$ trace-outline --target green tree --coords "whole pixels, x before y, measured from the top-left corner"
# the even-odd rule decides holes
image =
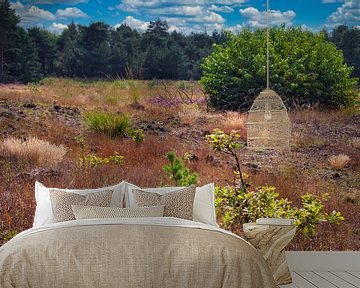
[[[340,25],[333,30],[332,35],[329,39],[331,41],[340,49],[343,51],[344,55],[345,62],[349,65],[354,67],[352,74],[353,77],[360,77],[360,30],[354,27],[352,28],[342,25]]]
[[[16,30],[8,34],[8,46],[5,52],[7,59],[7,81],[20,81],[24,82],[37,81],[43,76],[41,72],[41,63],[39,62],[38,53],[36,46],[28,34],[27,31],[20,27],[17,27]]]
[[[324,35],[301,30],[301,28],[290,28],[279,27],[272,28],[270,34],[271,40],[270,53],[271,57],[270,74],[270,84],[283,98],[288,106],[309,105],[319,105],[329,107],[337,107],[350,104],[354,96],[352,89],[357,81],[350,78],[351,68],[344,64],[342,52],[336,49],[335,45],[326,41]],[[230,40],[224,44],[215,46],[215,51],[208,57],[202,63],[203,75],[201,82],[209,98],[209,104],[217,109],[248,109],[252,102],[254,95],[266,86],[266,30],[260,30],[252,31],[244,30],[237,35],[230,35]]]
[[[10,2],[7,0],[0,0],[0,81],[2,81],[4,77],[4,66],[5,62],[4,51],[7,44],[8,34],[16,29],[16,27],[20,20],[18,16],[16,15],[14,10],[10,8]]]
[[[145,51],[144,64],[144,68],[143,75],[145,79],[154,79],[152,78],[164,79],[168,78],[166,74],[166,70],[167,60],[169,52],[168,44],[169,36],[168,30],[169,28],[166,22],[159,19],[155,21],[151,21],[146,32],[143,36],[142,41],[142,47]]]
[[[111,35],[110,46],[111,44],[111,71],[113,75],[124,77],[136,78],[140,78],[142,69],[144,53],[141,49],[141,36],[139,32],[133,29],[125,24],[122,24],[114,30],[110,31]]]
[[[81,73],[82,61],[84,52],[80,44],[80,33],[77,25],[73,21],[62,33],[59,38],[57,44],[58,55],[56,64],[57,68],[57,73],[63,76],[73,77],[76,76],[84,76]]]
[[[28,34],[31,38],[35,45],[38,52],[38,57],[42,67],[42,75],[48,75],[54,73],[54,63],[56,55],[56,48],[57,36],[44,29],[36,27],[32,28],[28,29]]]
[[[185,166],[184,165],[181,160],[181,159],[176,156],[175,152],[167,152],[167,157],[170,163],[170,165],[165,165],[164,164],[163,169],[169,177],[171,179],[174,181],[175,185],[180,186],[187,186],[195,184],[197,184],[198,180],[198,175],[195,173],[191,173],[189,168]]]
[[[89,77],[100,77],[106,75],[110,72],[110,61],[111,57],[110,38],[109,25],[102,22],[96,22],[91,24],[88,26],[79,26],[81,37],[80,43],[83,51],[83,54],[81,66],[82,67],[84,76]]]

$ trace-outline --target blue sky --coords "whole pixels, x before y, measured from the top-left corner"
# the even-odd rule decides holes
[[[102,21],[114,26],[126,23],[133,28],[144,31],[150,21],[159,18],[167,20],[171,30],[176,30],[185,33],[204,31],[223,30],[239,31],[244,27],[263,27],[266,23],[265,16],[266,0],[126,0],[63,0],[59,1],[49,0],[20,0],[12,2],[12,7],[21,18],[21,25],[25,27],[37,26],[44,27],[55,33],[59,33],[72,21],[81,24],[87,24],[97,21]],[[360,0],[270,0],[271,20],[272,25],[284,23],[288,25],[301,26],[310,30],[319,31],[325,26],[330,29],[340,24],[345,24],[349,26],[360,26]]]

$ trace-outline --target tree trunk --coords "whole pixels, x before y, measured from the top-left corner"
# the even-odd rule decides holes
[[[0,44],[0,81],[2,80],[3,76],[4,60],[4,46],[2,42]]]

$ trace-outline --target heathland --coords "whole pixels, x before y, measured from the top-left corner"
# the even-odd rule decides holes
[[[136,81],[132,80],[84,81],[61,78],[45,78],[37,84],[5,84],[0,87],[0,139],[1,143],[0,170],[0,245],[20,232],[31,227],[35,210],[34,183],[36,179],[50,187],[77,188],[107,186],[125,180],[143,187],[150,187],[174,184],[162,168],[169,163],[166,154],[173,150],[190,170],[198,174],[198,185],[213,182],[219,185],[231,184],[234,178],[231,158],[213,153],[205,138],[216,127],[227,133],[233,130],[238,130],[242,140],[246,143],[246,127],[247,113],[212,111],[208,109],[204,93],[197,82],[175,81]],[[358,107],[339,110],[327,110],[305,109],[289,112],[292,128],[290,149],[281,151],[255,151],[244,148],[239,151],[242,167],[254,187],[268,185],[275,186],[280,196],[288,198],[295,206],[300,204],[300,196],[308,192],[318,196],[328,192],[329,198],[324,204],[324,210],[329,213],[334,210],[341,212],[345,219],[338,226],[320,222],[315,238],[299,234],[288,249],[297,250],[360,250],[360,117]],[[241,234],[241,224],[231,226],[234,232]]]

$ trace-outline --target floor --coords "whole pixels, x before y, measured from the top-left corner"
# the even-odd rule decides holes
[[[293,284],[281,285],[280,288],[360,288],[360,252],[356,251],[351,252],[287,252],[286,255],[289,267],[293,280]]]

